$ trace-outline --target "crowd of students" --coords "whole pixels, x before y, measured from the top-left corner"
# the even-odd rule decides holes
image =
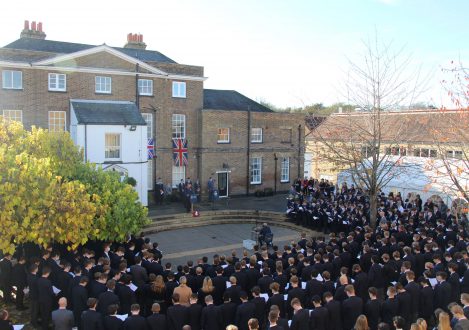
[[[42,251],[40,257],[25,258],[20,256],[12,267],[12,255],[6,254],[0,263],[0,283],[4,299],[10,302],[10,294],[15,286],[17,308],[24,309],[22,292],[27,291],[32,326],[47,329],[53,324],[58,329],[71,329],[72,325],[84,330],[103,329],[156,329],[160,330],[201,329],[207,330],[228,329],[322,330],[413,329],[469,329],[469,269],[468,241],[465,218],[457,219],[442,204],[402,199],[400,195],[380,195],[377,228],[369,227],[368,201],[365,194],[353,187],[332,188],[329,183],[313,181],[311,185],[300,185],[299,192],[294,185],[294,193],[304,199],[289,206],[291,219],[306,226],[313,226],[322,216],[324,220],[321,229],[331,234],[311,238],[302,233],[298,241],[281,247],[255,246],[253,253],[246,251],[241,255],[216,255],[175,267],[165,262],[157,244],[144,237],[133,238],[124,244],[97,244],[75,251],[52,248]],[[1,311],[0,329],[7,329],[8,312]]]

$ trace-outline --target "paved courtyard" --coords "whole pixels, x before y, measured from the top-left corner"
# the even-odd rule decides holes
[[[195,264],[197,259],[206,255],[211,263],[213,253],[231,255],[231,250],[237,250],[238,256],[242,255],[243,247],[243,240],[250,239],[253,224],[222,224],[220,225],[213,225],[162,232],[147,236],[152,240],[159,243],[160,249],[163,253],[163,262],[170,262],[174,265],[184,264],[188,260],[193,260]],[[282,246],[286,243],[299,239],[299,234],[297,231],[280,227],[271,227],[274,237],[274,244]]]

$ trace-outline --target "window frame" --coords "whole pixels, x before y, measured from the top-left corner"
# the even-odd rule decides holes
[[[23,88],[23,72],[18,70],[2,70],[2,88],[5,89],[18,90],[22,90]],[[14,76],[15,73],[19,73],[20,82],[19,87],[15,87],[14,84],[15,81]],[[8,73],[12,76],[10,76],[11,84],[10,86],[6,86],[6,80],[5,78],[7,73]]]
[[[95,76],[95,93],[98,94],[111,94],[112,92],[112,77],[104,76]],[[109,91],[105,90],[98,90],[98,86],[103,86],[103,83],[100,81],[98,84],[98,78],[99,80],[104,79],[109,80]],[[107,84],[105,81],[104,86],[107,86]]]
[[[286,183],[290,182],[290,157],[282,157],[281,165],[280,178],[280,182],[282,183]],[[286,161],[286,167],[284,167],[285,165],[285,159]],[[287,179],[283,178],[286,177],[287,177]]]
[[[118,161],[122,160],[122,134],[120,133],[114,133],[108,132],[110,133],[105,133],[104,140],[104,157],[105,161]],[[107,137],[110,136],[117,136],[118,138],[118,144],[117,146],[113,145],[114,146],[107,145]],[[116,151],[117,149],[119,152],[119,157],[108,157],[107,154],[108,153]],[[113,150],[108,150],[110,149],[115,149]]]
[[[293,138],[293,132],[292,128],[282,128],[281,130],[281,134],[280,139],[281,137],[281,143],[290,143],[291,145]],[[289,139],[284,138],[284,132],[286,136],[287,135],[288,135],[287,138]]]
[[[48,111],[48,128],[49,132],[64,132],[68,130],[66,130],[67,122],[66,111]],[[57,121],[61,119],[62,118],[51,118],[51,114],[63,114],[63,118],[64,122],[63,130],[55,128],[57,127],[55,126],[59,126],[54,122],[51,126],[51,119],[54,119],[52,120]],[[54,129],[52,129],[52,127],[53,125]]]
[[[222,127],[217,129],[217,143],[220,144],[229,144],[230,142],[230,128],[228,127]],[[227,130],[227,133],[222,133],[221,131],[223,130]],[[220,137],[226,137],[226,139],[220,139]]]
[[[187,87],[186,82],[180,81],[173,81],[172,84],[172,97],[175,98],[186,98],[187,96]],[[183,88],[180,87],[184,86],[183,87]]]
[[[21,123],[23,123],[23,112],[22,110],[14,109],[4,109],[2,112],[3,119],[7,121],[18,121]],[[17,118],[16,114],[18,114],[19,113],[20,115],[20,120],[17,120],[16,118]],[[15,113],[14,117],[13,115],[14,119],[12,119],[10,115],[11,113]],[[7,117],[6,113],[10,114]]]
[[[259,127],[253,127],[255,128],[251,128],[251,143],[263,143],[263,128]],[[254,130],[260,130],[260,134],[254,134]],[[254,140],[253,136],[258,136],[261,138]]]
[[[172,184],[172,188],[177,188],[179,183],[180,183],[180,180],[183,179],[185,180],[186,176],[186,166],[175,166],[173,163],[172,167],[171,178]],[[174,170],[175,168],[182,169],[182,176],[179,176],[176,181],[174,175],[175,171]],[[181,173],[178,173],[178,175],[181,175]]]
[[[184,114],[172,114],[171,129],[172,127],[172,139],[185,139],[186,137],[186,115]],[[177,132],[177,128],[180,126],[175,126],[175,122],[178,123],[178,122],[183,123],[182,130],[183,131],[179,132]],[[176,118],[183,118],[182,122],[181,120],[174,119]],[[178,133],[179,133],[180,136],[178,136]],[[175,129],[176,127],[176,131],[175,133]],[[176,133],[176,137],[175,135]]]
[[[60,92],[66,92],[67,85],[66,78],[66,74],[58,73],[49,73],[48,76],[48,89],[49,91]],[[63,76],[64,78],[64,87],[62,88],[59,87],[59,80],[60,82],[59,76]],[[54,76],[55,76],[56,82],[56,87],[54,88],[51,87],[51,77]]]
[[[153,138],[153,115],[152,113],[148,113],[142,112],[141,114],[147,124],[146,128],[147,130],[147,140]]]
[[[262,184],[262,157],[252,157],[250,160],[250,184],[253,185]],[[256,159],[256,165],[258,168],[254,169],[254,164]],[[258,171],[258,174],[254,174],[254,171]],[[258,176],[258,180],[254,180],[255,176],[257,178]]]
[[[151,79],[141,79],[139,78],[137,83],[138,85],[138,90],[139,96],[153,96],[153,80]],[[143,85],[143,82],[150,83],[149,85],[145,86],[141,86],[141,82]],[[149,92],[142,92],[142,89],[145,88],[149,90]]]

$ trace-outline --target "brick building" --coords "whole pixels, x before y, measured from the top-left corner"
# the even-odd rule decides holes
[[[8,119],[21,121],[27,129],[34,125],[52,130],[70,130],[71,100],[104,101],[130,101],[136,105],[147,124],[147,140],[153,140],[156,156],[148,161],[148,189],[152,190],[158,176],[164,183],[176,185],[183,177],[199,178],[205,193],[206,183],[210,176],[222,180],[220,189],[226,187],[226,195],[247,193],[266,188],[286,190],[290,181],[298,176],[302,176],[303,164],[303,118],[292,114],[276,113],[234,91],[204,90],[203,85],[205,79],[202,66],[183,65],[156,51],[147,50],[142,35],[128,34],[125,47],[111,47],[107,45],[90,45],[48,40],[40,24],[26,22],[20,38],[0,49],[1,88],[0,93],[0,114]],[[187,142],[187,166],[175,166],[173,140],[180,139]],[[100,164],[107,165],[106,159]]]

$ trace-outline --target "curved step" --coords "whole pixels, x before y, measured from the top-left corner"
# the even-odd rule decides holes
[[[312,230],[299,226],[287,221],[288,219],[285,214],[280,212],[239,210],[217,210],[215,211],[205,211],[198,217],[194,217],[189,213],[160,216],[155,216],[151,217],[152,223],[143,229],[144,234],[153,234],[159,232],[187,228],[218,224],[247,223],[255,224],[261,222],[265,222],[273,226],[288,228],[300,232],[305,232],[310,235],[319,234]]]

